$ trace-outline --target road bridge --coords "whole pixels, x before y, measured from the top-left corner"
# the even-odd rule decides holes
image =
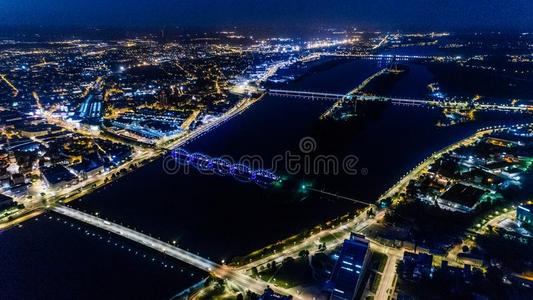
[[[445,108],[457,108],[487,110],[493,110],[515,112],[533,112],[533,106],[529,105],[518,105],[496,104],[483,103],[477,102],[471,103],[467,101],[460,101],[456,100],[448,101],[440,101],[425,99],[415,99],[395,97],[380,96],[360,94],[344,94],[319,92],[301,91],[277,89],[271,89],[266,91],[270,95],[282,97],[295,98],[310,100],[339,101],[339,100],[354,101],[379,102],[389,102],[394,104],[403,105],[428,106],[433,106]]]
[[[199,269],[210,273],[219,278],[226,279],[243,288],[258,294],[262,294],[268,283],[262,282],[235,270],[228,266],[219,264],[195,254],[147,235],[126,227],[100,218],[63,205],[57,205],[50,210],[62,215],[115,234],[132,241],[150,248],[188,264]],[[278,292],[284,294],[288,294],[286,290],[275,287],[270,287]],[[295,296],[298,300],[302,297]]]

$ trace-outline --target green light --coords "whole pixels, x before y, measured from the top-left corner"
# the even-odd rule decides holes
[[[274,187],[277,188],[281,188],[283,185],[283,183],[280,179],[279,181],[275,181],[273,184]]]

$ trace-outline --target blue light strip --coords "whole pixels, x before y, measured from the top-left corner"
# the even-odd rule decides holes
[[[239,181],[254,182],[260,184],[262,183],[261,178],[272,181],[277,181],[281,178],[270,170],[262,169],[253,170],[249,166],[242,164],[232,163],[229,161],[222,158],[212,158],[202,153],[194,153],[190,154],[184,149],[179,148],[172,151],[171,156],[180,163],[190,165],[200,170],[209,171],[213,171],[213,173],[224,176],[227,175],[231,175]]]

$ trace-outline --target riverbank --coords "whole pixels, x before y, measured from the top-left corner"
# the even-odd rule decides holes
[[[276,244],[268,246],[241,259],[234,265],[238,269],[251,275],[257,274],[257,269],[263,269],[274,262],[281,265],[287,259],[299,257],[303,251],[307,251],[308,255],[318,251],[316,246],[323,243],[330,249],[339,245],[347,238],[350,232],[361,232],[382,218],[386,209],[371,208],[376,211],[376,217],[369,217],[368,213],[370,209],[364,210],[356,214],[352,221],[350,215],[334,224],[326,224],[316,227],[312,233],[302,233],[303,237],[296,235]],[[486,135],[516,127],[533,125],[532,123],[481,129],[472,135],[448,146],[437,152],[420,164],[404,177],[417,178],[421,172],[426,172],[426,161],[430,164],[437,160],[443,155],[461,147],[465,147],[477,142]],[[384,245],[370,237],[372,244],[372,250],[385,254],[394,262],[400,259],[404,249]],[[377,284],[379,292],[375,295],[383,295],[394,290],[396,274],[392,267],[385,273],[387,279]],[[449,259],[451,265],[463,266],[463,262],[455,256],[448,254],[434,257],[441,259]],[[399,193],[402,191],[393,189],[403,187],[403,179],[387,193]],[[288,282],[274,280],[273,284],[284,287]],[[295,291],[301,291],[302,287],[297,287]],[[512,207],[508,213],[515,212]],[[392,203],[393,206],[398,204],[398,201]],[[478,224],[479,229],[483,226]]]
[[[152,148],[140,150],[134,158],[117,168],[107,173],[98,175],[75,186],[62,191],[62,193],[56,194],[51,198],[45,198],[32,200],[35,204],[25,208],[7,217],[0,221],[0,230],[5,230],[37,216],[47,211],[48,207],[58,202],[67,203],[77,200],[92,192],[111,184],[118,179],[144,166],[166,154],[166,149],[173,149],[181,146],[191,141],[237,116],[263,98],[265,94],[261,94],[255,98],[244,99],[222,116],[212,122],[199,127],[191,132],[170,141],[159,149]]]
[[[480,129],[473,135],[463,139],[439,151],[434,153],[408,172],[394,185],[379,197],[378,200],[382,200],[388,198],[393,198],[394,201],[398,195],[405,191],[407,186],[411,180],[419,177],[422,173],[427,172],[428,168],[436,161],[444,155],[461,147],[465,147],[476,143],[482,136],[506,129],[506,127],[499,127],[501,128]],[[529,126],[532,124],[517,124],[516,125]]]

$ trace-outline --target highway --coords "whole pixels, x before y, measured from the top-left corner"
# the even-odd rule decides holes
[[[255,293],[262,294],[267,284],[254,279],[225,265],[218,264],[195,254],[131,229],[115,223],[107,221],[95,216],[73,209],[63,205],[58,205],[51,208],[52,211],[115,234],[150,248],[202,270],[210,273],[217,277],[228,280],[235,284],[251,291]],[[274,287],[271,287],[276,291],[283,294],[289,294],[287,290]],[[297,295],[295,299],[306,299]]]
[[[389,35],[386,35],[378,44],[371,48],[374,50],[378,49],[379,48],[383,45],[387,43],[387,39],[389,38]]]

